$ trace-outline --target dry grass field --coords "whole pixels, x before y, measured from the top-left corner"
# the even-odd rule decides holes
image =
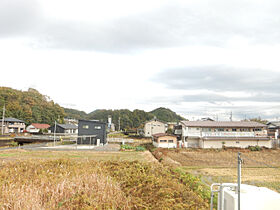
[[[189,149],[173,149],[169,150],[165,149],[158,149],[154,151],[154,155],[160,160],[167,165],[171,165],[182,168],[185,171],[195,175],[201,177],[202,181],[209,185],[215,182],[236,182],[237,178],[237,152],[241,151],[241,156],[244,161],[242,165],[242,182],[259,186],[264,186],[276,191],[280,192],[280,150],[272,150],[252,151],[245,149],[237,150],[239,149],[215,150]]]
[[[188,183],[182,180],[179,173],[154,161],[153,156],[148,152],[103,152],[81,151],[27,151],[14,149],[14,150],[0,151],[0,209],[209,209],[208,201],[198,193],[193,191]]]

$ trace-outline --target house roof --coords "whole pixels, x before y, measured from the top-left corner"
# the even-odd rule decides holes
[[[38,129],[47,129],[51,126],[48,124],[44,124],[36,123],[32,123],[31,125]]]
[[[268,128],[276,128],[280,127],[280,121],[272,121],[267,123]]]
[[[78,129],[78,126],[73,124],[56,124],[59,126],[65,129]]]
[[[107,124],[104,122],[102,122],[98,120],[90,120],[80,119],[77,121],[91,122],[93,122],[101,124]]]
[[[262,127],[266,127],[267,125],[253,121],[181,121],[182,124],[187,127],[206,127],[225,128],[249,128]]]
[[[153,134],[153,137],[157,137],[170,136],[176,137],[176,135],[165,133],[156,133],[158,134]]]
[[[14,118],[10,117],[8,117],[3,119],[5,120],[3,121],[8,122],[17,122],[24,123],[24,121]],[[2,121],[2,119],[0,119],[1,123]]]

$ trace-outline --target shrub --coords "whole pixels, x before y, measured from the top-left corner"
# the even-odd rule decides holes
[[[121,145],[121,149],[124,149],[131,150],[135,149],[135,147],[130,145],[124,144],[125,145]]]
[[[18,142],[13,141],[9,144],[14,147],[18,146]]]
[[[145,151],[145,148],[141,146],[137,146],[136,149],[136,151]]]
[[[250,146],[247,148],[251,151],[260,151],[263,149],[261,147],[257,145],[258,146]]]

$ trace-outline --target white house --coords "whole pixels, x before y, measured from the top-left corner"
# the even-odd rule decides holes
[[[151,120],[145,123],[144,128],[144,133],[146,137],[152,137],[152,135],[160,133],[165,133],[166,129],[165,123],[162,122],[156,119],[152,119],[154,120]]]
[[[30,133],[39,133],[41,129],[42,130],[46,130],[51,126],[48,124],[32,123],[32,124],[26,127],[26,131]]]
[[[272,146],[271,141],[267,134],[266,125],[257,122],[249,121],[181,121],[180,123],[182,126],[182,139],[183,143],[189,147],[212,148],[232,147],[236,147],[245,148],[249,146],[257,146],[271,148]]]

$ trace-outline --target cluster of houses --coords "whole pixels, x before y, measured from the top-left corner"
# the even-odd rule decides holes
[[[276,144],[279,143],[279,138],[280,122],[276,121],[269,122],[265,124],[253,121],[216,121],[209,119],[203,119],[199,121],[182,121],[178,123],[164,123],[155,118],[145,123],[143,133],[147,137],[151,137],[153,142],[154,146],[158,147],[169,148],[188,147],[193,148],[212,148],[235,147],[246,148],[250,146],[255,146],[271,148]],[[0,125],[3,134],[12,133],[22,133],[27,132],[32,134],[45,133],[57,133],[81,136],[84,138],[78,138],[78,143],[107,144],[106,133],[110,123],[109,124],[94,120],[76,120],[66,119],[67,124],[56,124],[52,126],[45,124],[33,123],[26,127],[25,122],[21,120],[13,118],[5,118],[4,121],[0,120]],[[94,136],[94,140],[90,139],[89,136]]]
[[[158,120],[154,119],[145,123],[144,132],[146,137],[152,137],[153,141],[153,145],[157,147],[170,148],[186,147],[193,148],[214,148],[233,147],[246,148],[252,146],[257,146],[261,147],[272,148],[275,144],[279,143],[279,136],[280,122],[271,122],[264,124],[253,121],[214,121],[210,119],[195,121],[182,121],[178,123],[171,123],[167,124]],[[165,132],[168,128],[172,130],[172,134]]]
[[[86,143],[95,144],[107,144],[106,135],[107,124],[96,120],[78,120],[80,121],[69,119],[65,119],[66,124],[62,124],[56,123],[55,125],[51,126],[47,124],[33,123],[27,126],[24,121],[14,118],[5,118],[4,120],[0,119],[0,127],[3,134],[19,134],[23,133],[38,134],[44,134],[42,133],[48,134],[55,133],[59,135],[69,135],[76,136],[78,140],[78,144],[88,144]]]

